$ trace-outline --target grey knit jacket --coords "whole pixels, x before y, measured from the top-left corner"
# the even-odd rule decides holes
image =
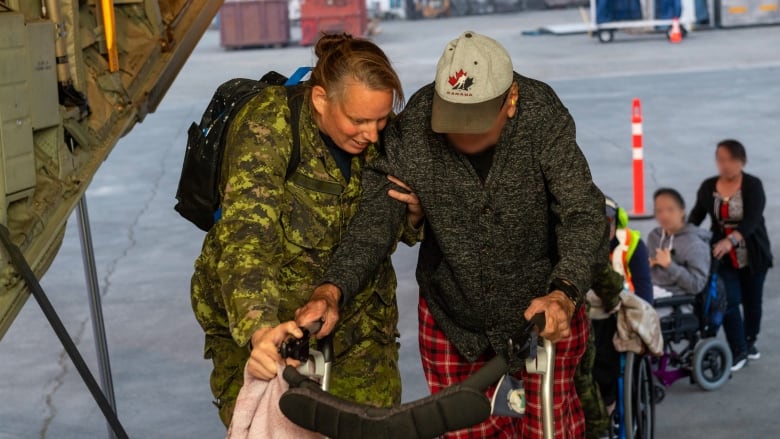
[[[324,281],[341,287],[343,300],[348,301],[367,281],[392,247],[405,215],[405,205],[388,197],[386,192],[393,187],[384,175],[391,174],[408,184],[418,196],[426,216],[425,235],[418,262],[417,282],[435,320],[462,355],[472,362],[492,347],[493,352],[506,352],[507,339],[518,334],[523,320],[523,313],[532,299],[548,294],[552,280],[559,279],[573,283],[581,293],[589,289],[594,264],[608,260],[608,227],[604,212],[604,197],[592,180],[588,165],[576,142],[574,121],[549,85],[515,74],[519,89],[518,113],[506,125],[497,144],[492,168],[483,184],[466,157],[448,145],[444,136],[433,132],[430,126],[433,85],[425,86],[411,98],[406,108],[385,131],[385,155],[363,174],[363,195],[360,206],[332,260]]]

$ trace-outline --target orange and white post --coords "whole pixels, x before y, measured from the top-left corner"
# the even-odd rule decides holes
[[[632,105],[632,146],[633,168],[633,184],[634,206],[632,214],[636,216],[641,216],[646,215],[645,208],[644,177],[643,129],[642,119],[641,102],[639,98],[634,98]]]
[[[683,39],[683,36],[679,18],[675,17],[672,22],[672,26],[669,33],[669,41],[674,44],[681,43]]]

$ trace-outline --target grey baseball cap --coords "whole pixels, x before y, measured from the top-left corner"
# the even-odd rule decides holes
[[[433,131],[440,133],[483,133],[488,131],[495,121],[514,78],[513,68],[511,59],[505,48],[492,38],[467,30],[458,38],[447,44],[437,66],[431,121]]]

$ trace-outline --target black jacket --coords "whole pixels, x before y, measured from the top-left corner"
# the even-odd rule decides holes
[[[773,257],[763,214],[766,202],[765,194],[761,180],[753,175],[743,173],[742,189],[741,187],[744,209],[744,219],[738,223],[737,231],[745,238],[748,252],[749,266],[752,273],[763,273],[773,266]],[[696,203],[689,216],[689,222],[699,226],[708,214],[711,220],[712,244],[725,238],[725,232],[718,222],[715,210],[715,196],[718,177],[716,176],[703,181],[698,191]]]
[[[359,208],[326,274],[325,281],[338,285],[347,301],[370,278],[370,274],[389,251],[405,215],[405,206],[386,196],[390,185],[384,174],[392,174],[408,184],[419,197],[426,216],[425,237],[418,260],[417,275],[420,291],[436,321],[448,338],[468,360],[474,361],[491,346],[496,352],[505,352],[506,341],[520,330],[524,312],[531,300],[547,294],[552,281],[558,279],[570,282],[581,292],[589,290],[593,266],[608,259],[608,226],[604,212],[604,196],[594,184],[586,160],[576,143],[574,122],[549,85],[517,75],[520,91],[517,116],[507,122],[496,148],[492,167],[483,183],[466,157],[447,144],[444,136],[433,132],[430,126],[433,85],[425,86],[413,96],[405,109],[386,130],[385,156],[363,173],[364,193]]]

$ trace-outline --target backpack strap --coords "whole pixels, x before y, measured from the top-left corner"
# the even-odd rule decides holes
[[[303,79],[313,68],[309,66],[304,66],[298,68],[287,80],[284,84],[287,90],[288,104],[291,114],[290,124],[292,132],[292,146],[291,155],[285,175],[285,181],[290,179],[300,163],[300,134],[299,130],[300,114],[303,106],[304,96],[304,87],[300,86]]]
[[[291,154],[285,175],[285,181],[288,181],[295,171],[300,163],[301,148],[300,143],[300,133],[299,129],[300,121],[300,115],[302,110],[304,98],[304,87],[300,86],[287,86],[288,105],[290,112],[290,126],[292,133],[292,137]]]
[[[285,182],[293,180],[298,185],[313,191],[325,193],[333,195],[342,195],[343,189],[338,183],[334,183],[317,180],[296,172],[301,160],[300,129],[300,118],[305,96],[305,87],[298,84],[298,86],[287,87],[288,97],[288,104],[291,114],[289,123],[292,131],[292,139],[291,152],[285,176]]]
[[[304,77],[310,72],[312,71],[312,67],[308,66],[301,66],[285,81],[284,85],[289,86],[297,85],[302,82]]]

